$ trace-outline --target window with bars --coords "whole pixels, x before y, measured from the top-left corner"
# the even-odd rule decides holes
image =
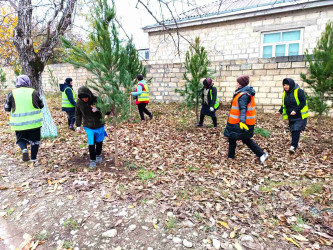
[[[262,57],[265,58],[284,56],[294,56],[302,54],[301,50],[302,48],[302,29],[292,30],[276,32],[263,33],[262,40]]]

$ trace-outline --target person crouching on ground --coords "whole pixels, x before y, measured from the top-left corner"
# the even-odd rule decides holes
[[[83,126],[88,138],[89,149],[90,159],[90,168],[96,168],[96,163],[102,163],[102,147],[103,141],[105,136],[107,136],[104,125],[102,114],[99,109],[96,105],[97,101],[97,97],[93,95],[89,88],[83,86],[78,89],[78,98],[75,111],[76,119],[76,131],[81,134],[81,124],[83,118]]]
[[[43,120],[41,110],[44,106],[44,105],[37,91],[32,88],[30,80],[28,76],[24,75],[19,75],[16,80],[16,88],[11,91],[8,95],[4,107],[5,111],[10,112],[10,120],[9,124],[12,131],[15,131],[17,140],[16,142],[22,151],[22,161],[29,161],[29,153],[27,148],[27,144],[31,144],[31,162],[36,162],[39,147],[41,138],[41,129]]]
[[[204,119],[206,115],[211,117],[215,128],[216,126],[217,128],[217,123],[216,110],[218,109],[219,105],[219,101],[217,95],[217,90],[211,78],[208,78],[203,81],[204,88],[203,86],[202,93],[202,106],[200,114],[200,120],[198,124],[195,125],[198,127],[202,127],[203,125]]]
[[[249,76],[244,75],[237,78],[237,84],[235,93],[234,93],[229,116],[227,124],[224,133],[225,136],[229,138],[228,158],[234,159],[237,140],[241,140],[245,144],[256,154],[262,164],[264,163],[268,156],[251,138],[253,137],[254,133],[254,128],[256,116],[255,101],[254,97],[255,91],[252,86],[248,86],[249,82]]]
[[[289,129],[291,133],[292,137],[292,141],[289,150],[290,153],[293,154],[295,153],[299,142],[301,131],[305,130],[307,124],[308,112],[308,107],[305,95],[303,90],[299,88],[298,84],[295,84],[294,80],[286,77],[283,81],[283,86],[284,90],[282,98],[282,105],[278,113],[283,115],[283,120],[289,120]]]
[[[137,87],[135,91],[130,94],[135,97],[136,97],[136,103],[135,103],[138,107],[139,113],[141,118],[141,122],[145,120],[144,115],[144,113],[148,115],[151,120],[153,117],[152,113],[147,110],[146,107],[148,105],[149,101],[149,90],[148,85],[144,80],[142,75],[140,73],[137,77],[137,81],[138,83]]]
[[[75,119],[75,108],[76,104],[75,97],[76,99],[75,94],[72,87],[72,78],[66,78],[64,84],[60,84],[60,89],[62,93],[62,111],[64,111],[67,113],[68,119],[68,128],[74,131],[75,131],[74,127]]]

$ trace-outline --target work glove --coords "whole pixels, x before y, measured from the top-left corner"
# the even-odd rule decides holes
[[[240,122],[239,125],[240,125],[240,129],[241,129],[244,130],[242,129],[249,130],[248,126],[244,123]]]
[[[97,112],[98,110],[99,109],[94,106],[92,106],[92,112]]]
[[[210,112],[213,112],[214,110],[214,108],[212,107],[210,107]]]
[[[76,132],[81,133],[81,127],[77,127],[76,130]]]
[[[296,115],[296,113],[297,112],[293,111],[289,114],[294,115]]]

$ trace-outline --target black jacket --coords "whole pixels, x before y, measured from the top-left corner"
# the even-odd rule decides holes
[[[60,90],[62,92],[66,89],[65,93],[67,96],[69,101],[72,105],[76,106],[76,102],[73,95],[72,90],[73,89],[71,85],[66,83],[66,82],[63,84],[59,84]],[[62,107],[62,111],[74,111],[75,109],[75,107],[71,108]]]
[[[92,129],[96,129],[101,127],[105,124],[102,118],[102,113],[99,111],[93,112],[92,109],[91,105],[96,105],[97,101],[97,97],[93,95],[89,88],[83,86],[78,89],[78,99],[77,99],[75,112],[76,116],[76,126],[80,128],[83,118],[83,126]],[[89,98],[87,103],[81,100],[82,96],[86,96]]]
[[[306,104],[306,99],[303,89],[302,91],[297,84],[296,85],[293,79],[287,78],[286,79],[289,83],[290,88],[288,92],[286,92],[285,97],[284,103],[285,103],[287,115],[288,115],[288,119],[292,121],[294,120],[298,120],[302,119],[301,112],[301,111],[304,107]],[[300,89],[298,91],[298,96],[300,103],[300,105],[298,106],[294,95],[294,91],[297,87],[298,88]],[[282,105],[279,111],[282,115],[283,108]],[[295,115],[291,115],[289,114],[293,111],[297,112],[296,113]]]
[[[210,88],[212,91],[212,98],[211,100],[210,92],[211,91],[209,91],[207,99],[208,99],[208,106],[210,107],[214,107],[217,97],[217,90],[215,86],[213,86]],[[204,89],[206,88],[202,88],[202,105],[207,105],[204,102]]]
[[[241,129],[240,128],[239,124],[233,124],[227,123],[224,133],[225,136],[230,138],[231,139],[238,140],[249,139],[253,137],[254,133],[254,125],[248,125],[249,130]],[[238,103],[240,111],[240,122],[245,123],[246,119],[246,115],[247,107],[251,100],[251,96],[255,96],[255,90],[250,86],[246,86],[237,89],[234,94],[233,99],[237,94],[241,92],[247,93],[243,95],[238,99]]]
[[[7,98],[5,102],[4,108],[6,112],[15,112],[15,102],[14,98],[12,94],[12,92],[10,92],[7,97]],[[43,102],[38,93],[36,90],[34,90],[32,96],[32,102],[34,107],[38,109],[42,109],[44,106]],[[21,87],[24,88],[28,88],[26,87]]]

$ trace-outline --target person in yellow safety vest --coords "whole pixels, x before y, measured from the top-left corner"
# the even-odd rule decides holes
[[[203,127],[204,118],[207,114],[207,116],[211,116],[214,126],[215,127],[217,127],[217,123],[216,110],[218,109],[219,105],[219,100],[217,94],[217,90],[211,78],[206,78],[203,82],[204,87],[202,89],[202,105],[200,115],[200,120],[198,124],[195,125],[198,127]]]
[[[255,91],[252,86],[248,86],[249,82],[249,76],[244,75],[237,78],[237,83],[236,90],[234,94],[232,102],[229,116],[228,121],[226,127],[224,131],[224,135],[229,138],[229,143],[228,158],[234,159],[235,155],[236,144],[237,140],[241,140],[245,144],[256,154],[262,164],[264,163],[268,156],[268,154],[263,151],[251,138],[253,137],[254,133],[254,127],[256,118],[255,99]]]
[[[74,127],[75,121],[75,112],[76,100],[75,102],[76,97],[72,87],[72,78],[66,78],[64,84],[60,84],[60,89],[62,93],[62,111],[64,111],[67,113],[68,119],[68,128],[71,130],[75,131]]]
[[[36,162],[37,155],[40,143],[42,122],[43,120],[41,110],[44,106],[42,101],[37,91],[32,88],[30,80],[28,76],[24,75],[19,75],[16,80],[16,88],[11,91],[8,95],[4,107],[5,111],[10,112],[10,120],[9,124],[12,131],[15,131],[17,140],[16,142],[22,151],[22,161],[29,161],[29,153],[27,148],[27,144],[31,144],[31,162]]]
[[[305,95],[303,90],[299,88],[299,86],[295,83],[293,79],[289,78],[286,78],[282,81],[284,90],[282,98],[282,106],[277,114],[283,114],[283,120],[289,120],[289,129],[291,133],[292,137],[292,141],[289,150],[290,153],[293,154],[295,153],[299,142],[301,131],[305,130],[307,123],[307,119],[309,115],[308,112],[308,107]]]
[[[142,121],[144,121],[145,120],[144,115],[144,113],[148,115],[151,120],[153,117],[152,113],[151,112],[147,110],[146,106],[148,105],[149,101],[149,89],[148,84],[144,81],[143,77],[144,76],[140,74],[138,75],[137,76],[137,80],[138,84],[136,89],[135,92],[130,93],[136,100],[136,104],[138,107],[139,113]]]

